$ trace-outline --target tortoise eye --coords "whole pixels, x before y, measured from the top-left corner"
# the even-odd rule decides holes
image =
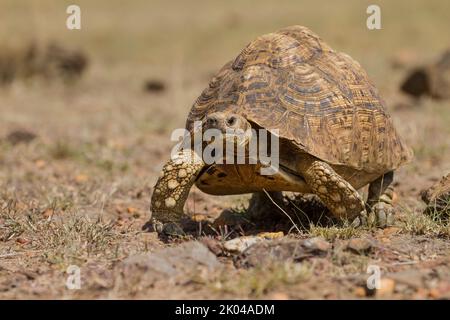
[[[214,117],[208,117],[206,121],[208,125],[212,127],[217,125],[217,119]]]
[[[237,121],[237,118],[233,116],[232,116],[227,119],[227,123],[229,126],[233,126]]]

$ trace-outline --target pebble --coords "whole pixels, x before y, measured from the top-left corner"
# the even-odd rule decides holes
[[[303,241],[303,247],[312,251],[317,251],[315,250],[322,251],[327,251],[331,248],[331,244],[321,237],[313,237],[315,238],[310,238]]]
[[[361,254],[368,253],[373,246],[373,244],[371,240],[364,238],[354,238],[348,241],[347,248],[350,250],[356,253]]]
[[[389,278],[384,278],[380,280],[380,288],[378,289],[376,289],[375,296],[379,298],[385,298],[392,295],[395,289],[396,283],[395,281]]]
[[[240,237],[230,240],[226,241],[224,244],[224,249],[228,251],[233,252],[241,253],[243,252],[251,246],[257,243],[261,242],[266,241],[264,238],[256,236],[243,236],[245,237]]]

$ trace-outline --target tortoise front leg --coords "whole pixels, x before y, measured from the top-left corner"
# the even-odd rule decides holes
[[[184,213],[183,209],[190,190],[198,175],[205,165],[203,161],[194,151],[189,149],[180,151],[165,164],[163,168],[160,176],[154,188],[151,203],[152,223],[158,231],[164,231],[174,227]]]
[[[357,191],[350,184],[334,171],[330,165],[320,160],[311,160],[302,166],[302,171],[305,179],[313,192],[320,198],[335,217],[339,218],[354,219],[354,225],[367,224],[367,214],[364,201]]]
[[[391,171],[380,177],[374,181],[370,183],[369,187],[368,196],[368,200],[367,202],[370,209],[369,220],[373,220],[374,224],[380,227],[385,227],[393,224],[394,220],[394,210],[392,205],[393,189],[393,172]]]

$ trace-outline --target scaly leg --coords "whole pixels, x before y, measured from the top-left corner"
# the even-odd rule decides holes
[[[374,181],[370,183],[369,188],[368,199],[367,203],[370,209],[369,220],[373,221],[377,226],[381,227],[385,227],[393,224],[394,220],[394,210],[392,205],[393,189],[393,173],[392,171],[383,175]]]
[[[198,175],[205,165],[202,159],[192,150],[182,150],[166,163],[163,168],[160,176],[154,188],[151,203],[152,220],[153,224],[158,231],[168,231],[168,233],[179,233],[179,228],[176,223],[180,219],[183,214],[183,208],[190,190]]]
[[[356,226],[367,224],[367,214],[364,201],[357,191],[349,183],[336,173],[330,165],[314,158],[313,160],[307,161],[301,165],[303,175],[306,181],[312,190],[324,203],[335,217],[339,218],[354,219],[353,224]]]

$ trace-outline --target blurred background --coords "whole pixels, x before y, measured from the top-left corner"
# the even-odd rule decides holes
[[[82,50],[89,62],[85,73],[75,88],[64,88],[70,92],[61,93],[54,86],[42,88],[39,83],[18,84],[1,93],[2,127],[17,124],[37,123],[36,114],[45,115],[44,119],[47,124],[52,121],[48,112],[66,115],[73,113],[74,121],[87,130],[97,130],[90,127],[90,120],[99,125],[98,117],[104,117],[115,122],[115,130],[124,125],[124,119],[130,119],[135,126],[145,130],[163,132],[184,125],[184,119],[190,106],[214,73],[224,64],[237,55],[242,48],[255,37],[290,25],[299,24],[307,26],[319,35],[335,49],[346,52],[360,62],[383,93],[396,90],[403,73],[391,68],[392,59],[400,55],[426,62],[437,57],[448,45],[450,3],[446,1],[376,1],[381,8],[382,30],[368,30],[366,26],[366,9],[373,1],[251,1],[180,1],[136,0],[124,2],[119,0],[75,1],[81,8],[81,30],[66,29],[67,8],[74,1],[28,0],[0,0],[0,45],[7,48],[24,46],[34,43],[41,46],[54,42],[64,47]],[[146,95],[142,88],[148,80],[163,84],[162,95]],[[7,115],[11,110],[5,105],[10,105],[17,116]],[[79,112],[83,112],[83,120],[77,119]],[[20,113],[20,108],[26,108],[26,112]]]
[[[448,259],[448,225],[442,225],[422,215],[424,206],[419,193],[450,171],[450,54],[443,55],[449,47],[450,1],[435,0],[369,1],[233,0],[223,1],[201,0],[75,0],[0,0],[0,258],[0,287],[1,297],[134,297],[136,291],[147,297],[260,297],[270,291],[272,283],[292,283],[289,272],[263,268],[237,276],[235,271],[227,272],[222,288],[208,283],[199,290],[198,279],[181,288],[164,284],[159,290],[150,285],[147,293],[134,288],[118,289],[111,285],[115,275],[109,273],[117,262],[131,255],[167,246],[152,233],[142,232],[142,226],[148,219],[152,187],[164,162],[169,158],[171,148],[170,133],[176,128],[183,127],[190,108],[214,74],[256,37],[295,24],[309,27],[334,49],[347,53],[360,62],[381,92],[399,132],[415,153],[415,161],[396,172],[396,197],[398,212],[405,217],[400,226],[402,236],[380,230],[380,237],[393,235],[393,242],[406,246],[418,235],[426,235],[430,250],[418,240],[415,246],[381,250],[386,256],[375,255],[373,259],[391,261],[390,252],[408,252],[398,261],[409,261],[419,255],[434,259],[437,252]],[[222,197],[206,196],[194,188],[187,202],[186,213],[217,214],[230,207],[243,212],[248,196]],[[82,273],[87,284],[84,291],[66,291],[64,268],[73,263],[98,273]],[[361,233],[357,229],[310,227],[301,237],[324,236],[329,240],[352,237]],[[340,260],[333,255],[335,266],[346,275],[350,272],[366,273],[367,256],[361,261],[350,255]],[[297,289],[281,297],[341,297],[343,280],[333,282],[336,294],[320,293],[313,278],[311,290]],[[81,30],[66,29],[67,7],[73,3],[81,7]],[[381,30],[367,30],[367,6],[377,4],[381,9]],[[353,284],[349,284],[350,297],[354,297]],[[233,285],[233,279],[247,286]],[[323,267],[334,276],[339,273]]]

